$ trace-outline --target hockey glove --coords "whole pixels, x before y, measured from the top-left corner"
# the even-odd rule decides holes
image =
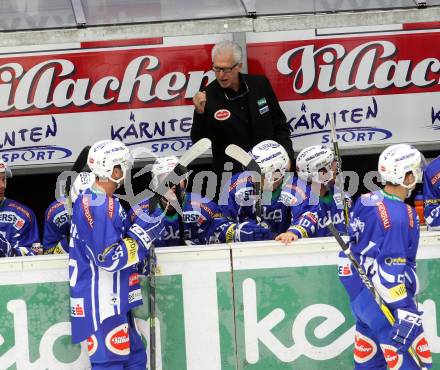
[[[147,223],[141,220],[136,221],[129,229],[127,233],[128,236],[136,240],[140,247],[138,252],[139,256],[139,260],[147,259],[149,255],[149,250],[151,243],[160,238],[164,232],[164,228],[162,224],[162,221],[155,224]]]
[[[419,335],[422,330],[422,321],[421,316],[417,313],[415,313],[401,309],[396,309],[396,321],[392,328],[391,333],[392,340],[394,341],[398,350],[404,352],[408,349],[415,338]]]
[[[270,229],[261,225],[254,221],[242,222],[244,223],[237,224],[236,229],[234,235],[234,242],[260,241],[265,240],[273,240],[274,234]]]

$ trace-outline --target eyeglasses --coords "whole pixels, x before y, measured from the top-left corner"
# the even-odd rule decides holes
[[[213,66],[212,69],[215,73],[221,73],[219,72],[227,73],[231,73],[234,68],[240,64],[238,63],[237,63],[230,67],[224,67],[224,68]]]

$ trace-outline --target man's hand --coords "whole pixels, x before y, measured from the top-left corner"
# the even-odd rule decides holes
[[[296,241],[298,238],[298,236],[297,235],[293,233],[288,231],[289,232],[282,233],[278,235],[275,239],[276,241],[280,241],[285,244],[288,244],[292,242],[292,241]]]
[[[193,103],[198,114],[203,114],[204,112],[207,99],[206,96],[206,92],[200,91],[196,93],[193,98]]]

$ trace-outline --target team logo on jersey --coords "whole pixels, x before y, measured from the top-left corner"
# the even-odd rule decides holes
[[[403,361],[403,356],[397,352],[397,348],[393,346],[385,344],[380,344],[381,348],[388,367],[391,370],[396,370],[400,369]]]
[[[387,229],[391,227],[389,215],[386,206],[383,202],[378,202],[377,204],[379,215],[382,221],[382,223],[385,229]]]
[[[84,300],[83,298],[70,298],[71,312],[71,317],[85,317]]]
[[[355,335],[354,358],[357,363],[364,363],[368,361],[373,358],[377,351],[377,347],[375,342],[371,339],[367,337],[356,331]]]
[[[128,296],[128,302],[131,303],[141,300],[142,300],[142,296],[140,288],[130,292]]]
[[[130,342],[128,330],[128,324],[122,324],[109,332],[106,337],[105,342],[106,346],[111,352],[122,356],[130,354]]]
[[[216,120],[221,121],[227,120],[231,115],[231,113],[229,110],[225,109],[220,109],[215,112],[214,117]]]
[[[95,335],[93,335],[87,339],[87,346],[89,357],[93,355],[97,350],[98,346],[98,342],[97,339]]]
[[[413,347],[415,347],[417,353],[423,363],[427,364],[431,364],[432,362],[432,358],[430,350],[429,345],[424,335],[424,333],[422,333],[414,340],[413,345]]]

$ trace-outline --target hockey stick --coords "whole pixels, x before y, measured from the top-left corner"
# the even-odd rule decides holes
[[[179,236],[182,244],[184,244],[184,226],[182,217],[183,213],[182,195],[180,189],[180,183],[181,177],[186,175],[188,171],[187,166],[205,152],[211,147],[211,140],[204,138],[195,143],[188,151],[183,154],[178,163],[172,172],[166,176],[164,180],[160,183],[152,200],[156,205],[161,195],[162,197],[169,189],[167,185],[170,183],[176,184],[176,191],[177,203],[173,202],[171,203],[178,214],[179,232]],[[155,326],[156,314],[156,271],[157,267],[154,243],[150,244],[149,269],[149,305],[150,327],[150,370],[156,370],[156,330]]]
[[[343,205],[344,213],[344,220],[346,228],[346,232],[348,235],[349,215],[348,202],[345,196],[344,187],[344,179],[342,171],[342,161],[339,149],[336,132],[335,124],[334,119],[334,115],[331,115],[330,121],[331,135],[331,139],[333,146],[334,153],[337,165],[336,184],[339,189]]]
[[[72,166],[70,172],[75,172],[67,176],[66,181],[64,193],[65,193],[66,204],[70,216],[72,212],[72,202],[70,194],[71,194],[72,177],[77,175],[83,170],[87,163],[88,154],[91,146],[85,146],[78,155],[76,160]]]
[[[255,209],[257,221],[259,224],[261,221],[261,195],[262,191],[261,180],[261,175],[262,175],[260,166],[256,162],[247,152],[240,147],[234,144],[229,144],[225,151],[227,155],[238,162],[243,165],[246,171],[255,172],[260,176],[255,182],[254,180],[256,197]]]
[[[342,238],[332,222],[329,220],[326,225],[328,229],[332,234],[342,249],[344,253],[348,258],[358,273],[363,283],[373,296],[375,301],[386,318],[392,327],[396,320],[388,307],[387,307],[385,302],[378,292],[362,267],[358,262],[355,256],[351,251],[349,247]],[[408,351],[415,362],[420,369],[424,370],[426,369],[423,364],[420,358],[416,352],[413,347],[409,347]]]

